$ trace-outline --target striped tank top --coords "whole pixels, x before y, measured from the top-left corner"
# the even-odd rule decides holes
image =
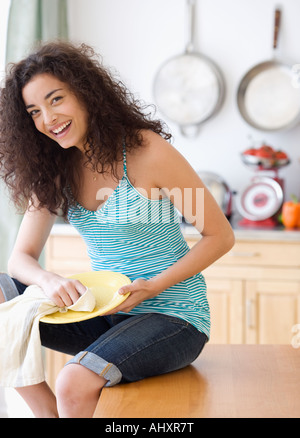
[[[69,209],[68,218],[70,224],[76,228],[85,242],[93,270],[108,270],[123,273],[132,281],[138,278],[149,279],[163,271],[173,264],[187,253],[189,249],[181,231],[179,214],[167,197],[155,200],[148,197],[132,185],[127,175],[126,158],[126,151],[124,146],[123,151],[123,176],[115,190],[111,192],[106,201],[95,211],[88,210],[78,203]],[[133,315],[147,313],[163,313],[186,320],[209,337],[210,329],[210,315],[206,292],[206,286],[203,274],[199,273],[165,290],[155,297],[144,301],[138,305],[127,314]]]

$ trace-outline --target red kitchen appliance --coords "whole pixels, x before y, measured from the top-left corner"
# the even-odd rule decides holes
[[[242,153],[242,162],[255,171],[255,175],[251,179],[250,183],[238,194],[236,206],[239,212],[242,216],[242,220],[239,223],[240,226],[246,226],[268,228],[272,228],[278,225],[278,217],[284,198],[284,180],[278,176],[279,169],[289,164],[288,157],[276,160],[275,155],[270,158],[258,156],[253,150],[252,153]]]

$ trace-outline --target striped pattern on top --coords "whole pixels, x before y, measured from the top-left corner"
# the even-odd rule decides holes
[[[168,198],[156,200],[147,198],[131,184],[127,176],[126,159],[126,153],[124,148],[124,174],[117,187],[110,195],[105,203],[96,211],[91,211],[86,209],[78,203],[74,207],[70,208],[68,217],[69,221],[79,232],[86,243],[93,270],[110,270],[127,275],[132,280],[139,278],[149,279],[163,271],[172,265],[190,250],[181,232],[179,215]],[[168,314],[186,320],[209,337],[210,329],[210,314],[206,294],[206,286],[203,275],[199,273],[167,289],[155,297],[144,301],[128,313],[132,315],[151,312]]]

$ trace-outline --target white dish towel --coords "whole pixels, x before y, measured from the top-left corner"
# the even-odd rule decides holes
[[[45,376],[39,328],[39,321],[43,316],[62,310],[47,298],[40,287],[36,285],[32,285],[27,288],[23,294],[7,302],[0,304],[0,386],[11,387],[21,387],[36,384],[45,380]],[[91,291],[88,288],[85,293],[78,299],[76,303],[66,309],[81,311],[92,311],[97,303]]]

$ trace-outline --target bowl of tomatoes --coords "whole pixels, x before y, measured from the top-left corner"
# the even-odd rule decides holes
[[[247,149],[242,152],[241,156],[243,163],[248,166],[253,167],[259,169],[277,169],[285,166],[289,164],[290,162],[288,155],[283,151],[274,149],[271,145],[264,144],[257,148],[251,147]]]

